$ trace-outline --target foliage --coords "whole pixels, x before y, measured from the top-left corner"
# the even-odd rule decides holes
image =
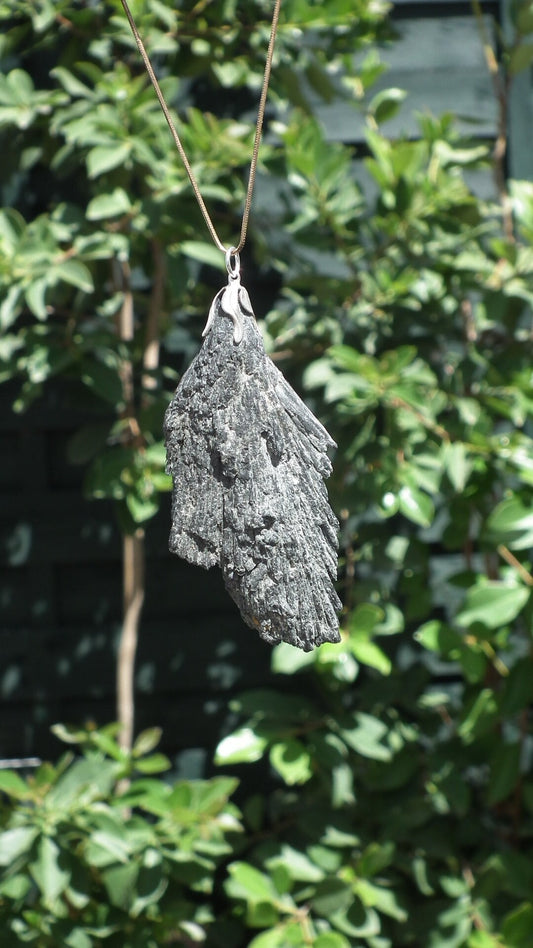
[[[369,91],[382,68],[373,52],[362,58],[356,75],[349,50],[382,30],[383,5],[330,0],[321,4],[287,0],[273,88],[280,146],[270,143],[262,152],[266,194],[252,239],[257,266],[265,276],[272,248],[282,289],[266,320],[265,337],[273,355],[314,405],[339,445],[330,490],[341,521],[342,642],[307,656],[281,645],[272,654],[279,686],[235,699],[236,728],[219,742],[216,762],[231,770],[240,764],[270,769],[270,791],[242,802],[244,834],[233,839],[220,873],[215,926],[207,922],[213,861],[203,865],[202,908],[180,889],[200,930],[187,936],[225,945],[393,948],[528,948],[531,944],[533,799],[531,713],[533,694],[531,545],[533,534],[531,319],[533,296],[533,185],[502,178],[502,156],[460,134],[452,116],[420,115],[418,137],[388,140],[385,122],[404,107],[402,90]],[[0,119],[11,139],[13,205],[4,215],[0,241],[4,376],[23,380],[17,407],[27,404],[53,374],[70,373],[117,410],[109,425],[77,435],[72,455],[91,464],[87,484],[93,496],[113,496],[135,523],[151,518],[164,482],[160,427],[172,359],[190,355],[199,332],[191,327],[212,296],[215,259],[193,201],[120,17],[71,3],[0,2],[0,15],[14,18],[2,41],[4,52],[18,59],[0,87]],[[243,193],[252,130],[241,121],[260,80],[268,4],[243,3],[243,24],[258,26],[245,49],[229,3],[207,6],[193,36],[190,3],[173,12],[155,0],[146,0],[137,11],[148,46],[169,64],[163,88],[180,109],[188,108],[184,137],[205,195],[215,204],[228,243],[238,230],[234,215]],[[317,88],[361,102],[366,116],[366,158],[327,140],[312,113]],[[130,361],[142,376],[146,328],[165,279],[160,330],[166,361],[141,388],[135,414],[142,437],[134,430],[120,371]],[[515,34],[503,49],[503,85],[530,62],[531,4],[511,4]],[[133,340],[119,339],[112,319],[132,292],[139,321]],[[124,833],[148,810],[147,797],[174,792],[153,781],[141,798],[131,789],[125,801],[135,808]],[[36,57],[53,48],[58,61],[50,82],[32,80]],[[49,208],[34,198],[35,174],[53,171]],[[77,26],[59,53],[52,33],[56,15]],[[25,825],[26,799],[3,815],[7,833]],[[217,115],[205,114],[202,82],[218,84]],[[488,180],[496,172],[492,198],[481,198],[467,182]],[[20,899],[33,899],[44,874],[36,868],[31,889],[14,889]],[[9,888],[0,906],[16,929]],[[108,764],[116,781],[124,771],[123,759]],[[304,28],[309,41],[301,47],[294,25]],[[217,799],[224,812],[229,784]],[[95,885],[106,885],[97,864]]]
[[[44,764],[26,781],[13,771],[0,772],[0,788],[7,802],[0,810],[0,921],[4,948],[28,943],[43,948],[88,948],[102,944],[124,948],[154,948],[165,943],[202,941],[212,916],[213,880],[219,862],[232,850],[227,838],[240,830],[238,810],[228,800],[237,783],[232,777],[218,777],[208,781],[168,781],[156,776],[171,766],[163,754],[153,752],[161,736],[157,728],[140,733],[130,754],[121,749],[115,740],[116,726],[82,731],[56,726],[56,734],[70,744],[79,745],[82,756],[66,753],[55,766]]]
[[[268,319],[272,347],[287,353],[339,444],[332,490],[342,520],[345,612],[343,642],[304,656],[284,644],[274,651],[274,671],[300,678],[301,690],[248,693],[233,703],[241,724],[219,744],[217,760],[226,766],[267,757],[283,786],[266,802],[250,801],[248,820],[260,837],[247,862],[273,879],[293,904],[289,910],[264,893],[259,901],[270,906],[271,918],[261,926],[252,877],[239,887],[247,924],[268,929],[251,943],[256,948],[289,944],[366,945],[379,948],[419,945],[447,948],[517,948],[531,944],[533,914],[531,844],[533,829],[530,710],[533,696],[531,545],[533,448],[531,362],[533,267],[532,234],[533,192],[529,182],[510,182],[513,232],[504,233],[505,208],[477,197],[466,184],[464,171],[489,169],[491,156],[482,144],[461,140],[451,116],[419,116],[419,139],[388,141],[370,107],[366,169],[377,191],[357,189],[347,148],[325,145],[319,126],[296,117],[283,134],[288,175],[294,186],[287,206],[285,259],[290,260],[282,300]],[[228,893],[237,891],[231,865]],[[389,101],[395,111],[401,98],[394,94]]]
[[[71,0],[33,4],[22,0],[0,2],[1,54],[8,67],[0,78],[0,138],[4,143],[5,199],[15,206],[2,212],[0,223],[0,380],[17,379],[21,388],[14,407],[22,411],[40,394],[45,383],[61,373],[89,387],[103,404],[104,421],[76,435],[70,457],[80,463],[93,462],[86,481],[87,495],[115,499],[123,528],[130,532],[156,514],[160,493],[171,488],[164,471],[161,435],[163,413],[169,398],[163,381],[177,382],[176,370],[167,363],[161,370],[153,356],[161,343],[168,354],[191,356],[200,328],[194,316],[205,313],[213,293],[213,273],[205,279],[205,265],[224,269],[224,257],[213,247],[153,91],[147,79],[120,3],[84,5]],[[237,19],[235,0],[212,6],[209,18],[199,15],[194,3],[166,6],[157,0],[134,4],[139,27],[156,62],[164,57],[163,93],[184,117],[182,140],[206,201],[217,209],[221,237],[228,246],[235,238],[253,137],[253,127],[241,120],[242,109],[254,106],[262,76],[269,24],[269,6],[254,0]],[[348,61],[348,50],[365,43],[380,22],[385,5],[380,0],[369,10],[363,0],[331,0],[327,13],[306,0],[288,0],[280,33],[272,96],[304,105],[311,89],[321,86],[323,95],[333,94],[327,69]],[[217,112],[195,106],[209,87],[217,88]],[[125,331],[122,322],[134,300],[136,324]],[[335,35],[326,55],[322,38],[336,23]],[[307,28],[311,42],[302,46],[298,38],[300,29]],[[263,146],[262,161],[267,161],[271,151]]]

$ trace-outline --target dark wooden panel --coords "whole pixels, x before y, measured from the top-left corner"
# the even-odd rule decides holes
[[[92,559],[115,559],[120,556],[120,543],[112,504],[104,501],[85,501],[79,491],[41,492],[43,493],[25,493],[11,497],[6,493],[0,494],[0,510],[5,512],[0,525],[0,562],[9,565],[21,565],[27,561],[37,564],[85,562]]]
[[[392,86],[403,89],[409,94],[398,116],[387,122],[384,127],[388,136],[418,136],[416,113],[428,111],[436,115],[448,111],[458,114],[460,128],[481,137],[494,137],[496,133],[496,103],[484,56],[478,27],[472,13],[461,16],[401,18],[395,25],[398,39],[381,49],[382,58],[389,68],[372,89],[372,94]],[[308,95],[329,139],[335,141],[362,142],[365,134],[365,119],[355,103],[336,101],[330,105],[323,102],[316,93],[308,90]],[[488,18],[486,27],[492,31],[492,21]]]
[[[167,746],[172,749],[210,744],[219,730],[221,709],[227,708],[228,698],[234,691],[268,682],[271,649],[243,624],[238,615],[216,612],[211,616],[199,616],[188,620],[181,617],[176,625],[143,623],[140,636],[136,673],[138,726],[161,725],[168,731]],[[115,652],[118,627],[108,626],[99,629],[86,625],[66,635],[66,630],[46,629],[40,631],[19,629],[0,635],[3,660],[0,676],[0,757],[48,753],[47,729],[55,720],[81,722],[90,717],[101,724],[114,718]]]
[[[16,626],[20,624],[29,624],[31,619],[31,601],[28,595],[29,579],[31,570],[28,566],[24,566],[11,569],[2,564],[0,571],[0,643],[3,642],[2,634],[7,631],[10,626]],[[0,669],[3,664],[3,650],[1,654]]]
[[[17,489],[18,481],[18,432],[14,431],[0,432],[0,491],[8,490],[12,491]]]
[[[172,757],[188,752],[183,756],[196,758],[202,769],[194,775],[202,776],[204,765],[208,765],[218,738],[228,725],[227,699],[207,699],[201,696],[182,698],[175,692],[153,696],[139,696],[136,707],[136,732],[148,727],[163,726],[162,750]],[[55,760],[68,748],[49,731],[53,723],[61,722],[82,725],[92,722],[100,726],[116,719],[114,700],[108,697],[95,698],[89,707],[86,700],[63,700],[54,697],[28,705],[23,704],[6,709],[0,706],[0,759],[34,756]]]
[[[174,621],[170,618],[160,624],[144,618],[141,627],[136,668],[137,687],[144,694],[169,690],[178,694],[213,693],[231,689],[238,683],[260,682],[268,671],[271,649],[251,630],[244,625],[230,601],[226,610],[217,609],[210,613],[205,610],[188,617],[178,612]],[[115,686],[115,655],[120,630],[119,623],[103,623],[98,627],[86,622],[68,629],[55,627],[36,629],[24,627],[3,630],[0,634],[2,661],[0,672],[0,699],[8,704],[22,701],[85,698],[113,695]]]
[[[18,392],[18,386],[12,382],[0,385],[0,431],[61,430],[76,429],[81,423],[110,417],[107,407],[88,387],[71,380],[57,378],[45,388],[42,396],[23,413],[15,413],[12,408]]]

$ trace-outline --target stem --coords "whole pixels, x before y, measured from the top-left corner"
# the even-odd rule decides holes
[[[132,534],[123,534],[123,615],[117,662],[117,716],[120,726],[119,741],[122,748],[128,752],[133,746],[135,707],[134,670],[140,623],[145,594],[145,530],[139,527]],[[146,403],[146,394],[156,387],[155,371],[159,363],[160,336],[159,325],[163,301],[166,270],[164,251],[158,241],[154,240],[152,246],[154,261],[154,277],[146,325],[143,355],[142,402]],[[144,440],[137,417],[135,397],[134,367],[131,357],[124,357],[119,370],[122,385],[124,408],[122,415],[127,424],[123,439],[139,451],[144,450]],[[134,337],[134,313],[129,264],[123,263],[120,268],[120,280],[124,294],[123,303],[117,319],[117,333],[122,343],[131,343]]]
[[[164,251],[159,241],[154,239],[152,243],[152,250],[154,265],[154,270],[152,288],[146,324],[143,358],[143,373],[142,384],[143,394],[156,388],[157,383],[154,374],[159,365],[160,345],[160,318],[163,305],[166,274],[166,264]]]
[[[122,542],[123,558],[123,605],[122,624],[117,661],[117,718],[120,725],[119,742],[123,750],[131,751],[134,731],[134,669],[139,627],[145,591],[145,567],[144,530],[139,528],[131,534],[123,534]],[[144,443],[136,415],[135,408],[134,370],[131,358],[127,357],[122,360],[119,371],[122,385],[124,404],[123,417],[128,422],[123,438],[139,450],[143,449]],[[129,265],[125,262],[120,265],[120,275],[124,298],[117,320],[117,333],[121,342],[130,343],[134,336],[134,314]]]
[[[134,670],[140,620],[145,594],[145,557],[144,530],[140,528],[132,534],[124,534],[123,539],[123,620],[118,653],[117,672],[117,715],[121,728],[119,737],[120,745],[124,750],[131,750],[133,742],[135,701],[134,692]]]
[[[136,448],[141,449],[144,445],[135,410],[134,374],[132,358],[128,357],[121,360],[119,371],[122,387],[124,406],[121,416],[127,423],[127,429],[124,435],[125,440]],[[131,288],[131,276],[129,264],[125,262],[120,265],[121,286],[124,296],[122,305],[117,317],[117,333],[120,340],[126,343],[132,342],[134,337],[134,318],[133,295]]]
[[[524,582],[529,586],[533,586],[533,576],[511,552],[505,545],[501,544],[497,546],[497,551],[502,558],[518,572]]]

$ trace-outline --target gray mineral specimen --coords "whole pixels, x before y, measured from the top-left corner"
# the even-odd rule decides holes
[[[270,643],[284,641],[308,651],[326,641],[339,642],[338,614],[341,604],[333,585],[337,574],[338,523],[330,507],[324,480],[332,471],[326,450],[336,445],[266,354],[246,290],[241,286],[238,272],[229,272],[228,286],[219,292],[213,301],[201,350],[183,376],[165,415],[167,470],[173,479],[170,550],[192,563],[208,568],[218,563],[222,571],[226,588],[236,603],[245,622]]]

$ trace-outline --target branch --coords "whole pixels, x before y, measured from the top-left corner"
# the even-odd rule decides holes
[[[121,728],[119,736],[120,747],[130,751],[133,743],[135,702],[134,691],[134,670],[140,620],[145,594],[145,565],[144,530],[139,528],[132,534],[124,534],[123,539],[123,620],[117,662],[117,714]]]
[[[121,728],[119,736],[120,746],[127,751],[131,750],[134,731],[134,669],[140,619],[145,593],[145,565],[144,530],[140,527],[131,534],[123,534],[123,619],[117,661],[117,715]],[[136,415],[135,404],[134,371],[132,359],[128,357],[121,361],[119,371],[122,387],[124,404],[123,417],[127,421],[129,430],[126,435],[137,450],[144,450],[144,441]],[[134,339],[134,313],[129,264],[123,261],[120,266],[121,287],[124,295],[123,302],[117,318],[117,333],[121,342],[128,344]]]
[[[136,415],[134,392],[134,377],[133,364],[131,358],[121,359],[119,374],[122,385],[124,408],[121,417],[127,421],[130,438],[134,446],[140,449],[144,448],[144,443]],[[120,341],[128,344],[132,342],[134,337],[134,318],[133,295],[131,288],[131,274],[128,262],[121,262],[120,267],[120,284],[123,294],[123,302],[117,317],[116,329]]]
[[[159,241],[155,238],[152,243],[152,250],[154,265],[154,274],[145,331],[145,337],[143,355],[143,374],[142,378],[143,404],[145,404],[147,392],[156,388],[156,380],[154,374],[159,365],[160,345],[160,329],[161,313],[163,306],[166,275],[166,261],[164,251]]]

